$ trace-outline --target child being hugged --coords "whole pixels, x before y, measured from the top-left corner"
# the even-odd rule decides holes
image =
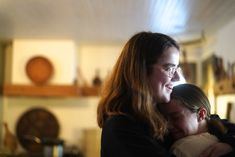
[[[235,156],[235,124],[230,123],[226,120],[220,119],[218,115],[210,115],[210,104],[208,99],[202,90],[198,87],[194,85],[190,84],[182,84],[174,87],[171,95],[171,99],[169,103],[159,104],[158,106],[161,111],[168,121],[169,137],[175,142],[171,146],[170,150],[178,157],[216,157],[220,156],[233,157]]]

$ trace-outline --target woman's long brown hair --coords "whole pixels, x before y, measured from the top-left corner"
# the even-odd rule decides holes
[[[166,49],[173,46],[179,49],[178,45],[173,39],[166,35],[158,33],[142,32],[135,35],[127,42],[122,51],[119,57],[109,78],[104,85],[100,100],[98,105],[97,114],[97,119],[98,125],[102,128],[105,122],[110,116],[123,114],[128,115],[148,125],[151,133],[155,137],[162,139],[167,127],[166,122],[164,118],[156,108],[156,102],[154,102],[153,95],[152,87],[150,87],[148,78],[152,71],[151,66],[156,63]]]

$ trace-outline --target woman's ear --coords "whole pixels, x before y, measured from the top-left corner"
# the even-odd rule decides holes
[[[203,107],[201,107],[198,112],[198,120],[199,122],[205,119],[207,114],[207,112],[205,108]]]

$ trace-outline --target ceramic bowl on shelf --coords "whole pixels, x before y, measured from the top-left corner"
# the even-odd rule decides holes
[[[26,73],[29,78],[34,84],[39,85],[43,85],[47,83],[48,83],[49,79],[52,77],[53,73],[53,66],[51,62],[46,57],[40,56],[36,56],[29,59],[29,60],[26,65]]]

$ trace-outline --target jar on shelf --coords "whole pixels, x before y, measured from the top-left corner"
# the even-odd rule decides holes
[[[102,80],[100,76],[100,70],[98,69],[95,70],[95,75],[92,81],[93,86],[101,86],[102,84]]]

